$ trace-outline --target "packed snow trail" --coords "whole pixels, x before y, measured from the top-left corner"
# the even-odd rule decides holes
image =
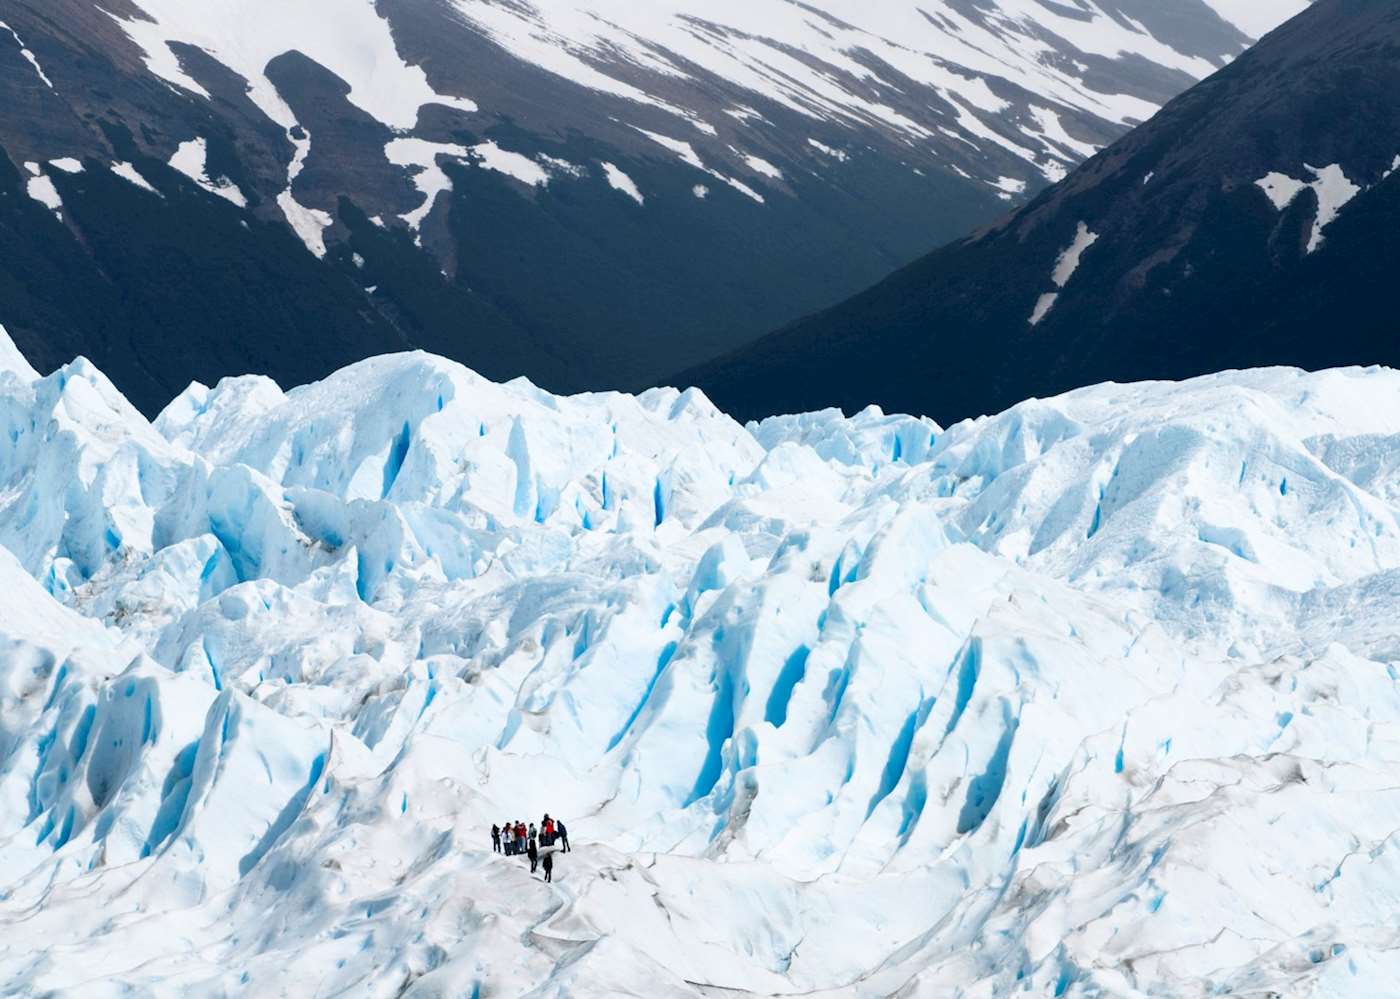
[[[86,360],[41,378],[0,338],[0,991],[7,994],[639,996],[1378,995],[1400,976],[1400,699],[1394,619],[1400,604],[1400,374],[1385,370],[1235,372],[1181,384],[1103,385],[951,428],[881,412],[801,414],[742,428],[692,390],[554,397],[522,381],[499,385],[423,353],[376,358],[290,393],[257,376],[192,387],[148,424]],[[566,819],[575,851],[557,855],[553,886],[490,849],[492,821],[547,812]]]

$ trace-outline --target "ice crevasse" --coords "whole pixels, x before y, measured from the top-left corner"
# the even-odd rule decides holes
[[[945,429],[915,417],[821,412],[739,426],[693,390],[555,397],[522,380],[499,385],[424,353],[374,358],[289,393],[256,376],[191,387],[148,423],[87,360],[40,378],[0,336],[0,993],[537,996],[1375,995],[1399,977],[1400,649],[1400,375],[1384,369],[1239,371],[1177,384],[1103,385]],[[560,856],[552,886],[489,850],[490,824],[549,811],[568,820],[575,852]]]

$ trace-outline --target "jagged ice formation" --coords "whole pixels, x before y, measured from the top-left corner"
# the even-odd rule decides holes
[[[1181,384],[1103,385],[944,430],[921,418],[823,412],[739,426],[692,390],[554,397],[522,381],[499,385],[424,353],[375,358],[288,394],[258,376],[191,388],[148,424],[86,360],[39,379],[0,336],[0,992],[26,994],[541,996],[1355,995],[1384,993],[1399,975],[1400,649],[1392,626],[1400,599],[1400,375],[1383,369],[1228,373]],[[550,811],[568,820],[576,852],[561,856],[552,887],[488,849],[491,822]]]

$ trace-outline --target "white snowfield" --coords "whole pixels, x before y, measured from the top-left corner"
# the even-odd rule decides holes
[[[825,412],[738,426],[694,391],[554,397],[522,381],[501,385],[422,353],[375,358],[290,393],[257,376],[189,388],[152,426],[85,360],[39,378],[0,335],[0,994],[532,997],[1379,995],[1400,979],[1400,638],[1400,372],[1373,370],[1235,372],[1179,384],[1096,387],[948,429],[911,417]],[[567,821],[575,852],[558,855],[552,886],[489,849],[491,823],[550,812]]]

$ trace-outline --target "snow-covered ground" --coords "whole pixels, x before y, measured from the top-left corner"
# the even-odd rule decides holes
[[[0,337],[0,993],[42,995],[702,996],[1381,995],[1400,977],[1400,685],[1393,662],[1400,660],[1400,374],[1386,370],[1236,372],[1180,384],[1104,385],[951,428],[877,412],[804,414],[742,428],[693,391],[556,398],[521,381],[498,385],[422,353],[376,358],[288,394],[257,376],[190,388],[150,425],[84,360],[40,379]],[[550,812],[566,819],[576,851],[559,856],[552,886],[489,850],[489,825]]]

